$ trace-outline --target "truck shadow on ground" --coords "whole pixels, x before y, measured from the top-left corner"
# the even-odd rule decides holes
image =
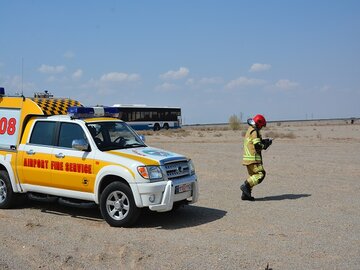
[[[80,208],[67,206],[54,202],[55,203],[50,203],[34,201],[29,200],[26,208],[39,209],[42,213],[55,215],[60,216],[69,216],[75,218],[100,222],[105,222],[102,216],[98,207]]]
[[[149,210],[144,209],[138,221],[134,227],[141,228],[153,228],[169,230],[179,229],[189,227],[193,227],[209,223],[215,221],[224,217],[227,212],[223,210],[211,208],[189,205],[180,208],[175,211],[165,212],[164,213],[152,212]]]
[[[131,227],[136,228],[148,228],[165,229],[169,230],[178,229],[189,227],[193,227],[212,222],[222,218],[226,215],[227,211],[204,207],[190,205],[186,205],[174,211],[166,212],[163,213],[153,212],[147,209],[142,209],[142,212],[137,222]],[[84,208],[71,207],[57,203],[49,203],[34,201],[29,201],[26,207],[18,207],[21,208],[28,208],[39,209],[42,213],[61,216],[69,216],[73,218],[92,221],[94,222],[105,223],[105,222],[98,207]]]
[[[289,200],[293,200],[302,198],[311,196],[311,194],[281,194],[283,195],[268,196],[260,198],[256,198],[256,201],[274,201]]]

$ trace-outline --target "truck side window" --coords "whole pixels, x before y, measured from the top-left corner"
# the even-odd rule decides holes
[[[61,123],[60,131],[59,136],[59,141],[58,146],[68,148],[72,148],[72,141],[76,139],[86,139],[86,136],[82,128],[82,127],[77,124],[69,123]]]
[[[32,132],[30,140],[31,145],[32,144],[47,145],[53,145],[53,140],[56,122],[44,121],[37,121],[35,125]]]

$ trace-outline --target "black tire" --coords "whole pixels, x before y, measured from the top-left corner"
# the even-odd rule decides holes
[[[102,193],[100,199],[100,207],[101,213],[106,222],[111,226],[116,227],[128,227],[135,223],[139,216],[141,211],[136,205],[133,196],[132,192],[129,186],[121,182],[113,182],[106,187]]]
[[[167,123],[165,123],[163,127],[164,129],[168,130],[169,128],[169,124]]]
[[[5,171],[0,171],[0,208],[5,209],[10,208],[13,206],[15,195],[12,189],[12,188],[8,173]]]
[[[156,123],[153,128],[154,131],[159,131],[160,129],[160,125],[157,123]]]

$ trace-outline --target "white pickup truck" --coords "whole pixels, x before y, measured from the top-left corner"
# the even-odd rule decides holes
[[[10,208],[18,197],[26,193],[33,196],[44,196],[62,200],[75,204],[79,202],[92,202],[99,205],[103,217],[110,226],[130,226],[136,221],[140,213],[140,209],[145,207],[158,212],[171,211],[175,205],[186,203],[195,203],[198,199],[198,181],[192,161],[181,155],[147,146],[139,135],[124,122],[113,117],[112,108],[68,107],[72,103],[63,99],[45,98],[5,97],[3,94],[0,98],[0,208]],[[51,115],[57,110],[61,114],[63,109],[68,109],[68,115]]]

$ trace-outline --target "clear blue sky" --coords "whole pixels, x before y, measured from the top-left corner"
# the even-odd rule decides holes
[[[182,107],[185,124],[226,122],[232,114],[243,115],[243,119],[260,112],[270,120],[324,118],[360,116],[360,1],[342,0],[244,1],[214,0],[90,1],[0,0],[0,86],[5,87],[8,94],[23,91],[26,96],[32,96],[34,92],[48,90],[59,97],[70,97],[78,100],[85,105],[140,104],[178,106]]]

